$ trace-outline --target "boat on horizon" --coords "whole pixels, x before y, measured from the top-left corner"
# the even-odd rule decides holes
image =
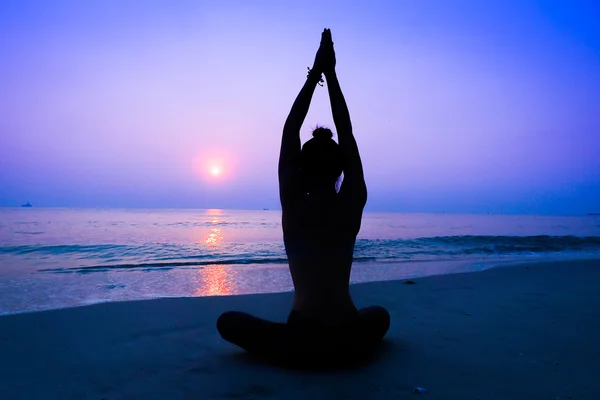
[[[26,202],[26,203],[21,205],[21,207],[30,208],[33,206],[29,203],[31,202]]]

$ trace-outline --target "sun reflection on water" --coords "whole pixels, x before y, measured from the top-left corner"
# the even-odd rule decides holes
[[[211,228],[209,233],[203,242],[207,245],[211,247],[219,247],[222,243],[223,238],[222,236],[221,229],[219,228]]]
[[[216,296],[236,294],[235,276],[237,273],[232,267],[217,264],[210,265],[198,270],[196,276],[196,289],[194,293],[195,296]],[[210,209],[205,211],[209,224],[217,226],[212,226],[208,229],[208,233],[203,237],[202,243],[208,247],[206,250],[210,252],[217,251],[224,246],[223,230],[218,224],[224,223],[223,214],[223,210],[217,209]]]
[[[214,265],[212,266],[208,266],[202,269],[198,270],[196,277],[197,288],[193,296],[215,296],[232,295],[237,293],[237,288],[235,282],[235,276],[237,272],[232,270],[231,267],[219,265]]]
[[[208,233],[203,242],[213,250],[217,248],[222,246],[223,242],[223,232],[221,228],[215,226],[210,228]],[[223,210],[217,209],[210,209],[206,210],[206,214],[209,220],[210,224],[219,224],[225,222],[222,218]]]

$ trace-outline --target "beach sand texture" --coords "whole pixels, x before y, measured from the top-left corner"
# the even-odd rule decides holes
[[[352,285],[352,292],[358,306],[380,304],[390,311],[392,323],[381,352],[371,364],[357,369],[338,371],[290,371],[263,364],[221,339],[215,327],[215,321],[221,312],[232,309],[247,311],[265,318],[285,320],[291,303],[292,293],[196,298],[180,298],[98,304],[89,306],[0,317],[0,399],[298,399],[517,399],[600,399],[600,261],[582,261],[523,265],[470,273],[414,279],[415,284],[393,281]],[[415,387],[426,388],[426,393],[414,394]]]

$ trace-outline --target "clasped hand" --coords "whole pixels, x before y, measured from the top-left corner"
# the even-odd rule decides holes
[[[336,63],[335,52],[333,47],[333,43],[330,29],[325,29],[322,33],[320,46],[317,52],[313,66],[312,71],[313,71],[319,74],[324,73],[326,76],[330,73],[334,72]]]

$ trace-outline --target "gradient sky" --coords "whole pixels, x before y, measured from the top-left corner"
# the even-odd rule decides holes
[[[16,206],[28,200],[36,206],[278,209],[277,163],[282,125],[313,61],[323,27],[331,28],[336,48],[338,76],[348,103],[363,162],[369,193],[368,210],[419,212],[572,213],[600,212],[600,5],[595,1],[416,0],[378,1],[78,1],[47,1],[9,0],[0,2],[0,206]],[[300,134],[304,142],[317,123],[334,128],[326,88],[317,87],[311,109]],[[221,162],[222,175],[210,178],[208,168]]]

